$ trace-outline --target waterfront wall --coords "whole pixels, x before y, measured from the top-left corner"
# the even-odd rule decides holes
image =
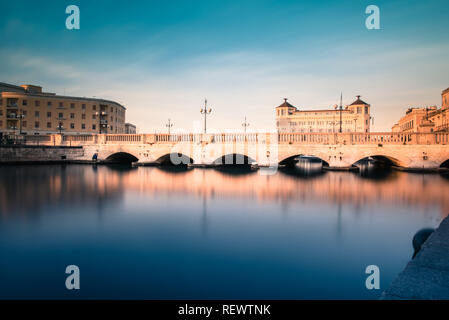
[[[84,151],[82,147],[69,147],[31,146],[0,146],[0,163],[14,163],[23,162],[27,163],[36,162],[49,162],[72,161],[82,160],[84,157]]]

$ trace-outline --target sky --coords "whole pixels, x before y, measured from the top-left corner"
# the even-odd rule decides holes
[[[370,104],[374,121],[373,131],[389,131],[409,106],[441,106],[441,91],[449,86],[449,42],[446,37],[449,27],[449,0],[420,1],[412,0],[271,1],[261,0],[156,1],[70,0],[10,1],[0,0],[0,82],[41,85],[48,92],[86,97],[99,97],[120,102],[127,108],[126,121],[136,124],[140,133],[165,132],[168,118],[174,123],[173,131],[200,130],[202,118],[200,111],[206,97],[213,112],[208,116],[208,132],[241,132],[245,115],[250,125],[249,130],[269,130],[275,127],[274,108],[282,103],[284,97],[301,110],[328,108],[338,103],[342,91],[344,104],[351,104],[357,95]],[[377,5],[380,10],[380,30],[368,30],[365,25],[367,5]],[[67,30],[65,23],[68,16],[65,12],[67,5],[77,5],[80,10],[80,30]]]

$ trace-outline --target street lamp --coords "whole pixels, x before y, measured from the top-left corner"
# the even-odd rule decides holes
[[[340,121],[339,133],[342,133],[342,109],[343,111],[342,102],[342,92],[341,94],[340,100],[339,113],[340,118],[339,123]]]
[[[206,124],[207,125],[206,119],[208,114],[210,114],[212,110],[211,108],[207,109],[207,99],[205,99],[205,105],[204,110],[202,107],[199,113],[204,114],[204,134],[206,134],[207,130]]]
[[[245,115],[245,119],[244,123],[242,123],[243,128],[244,126],[244,133],[246,133],[247,129],[248,126],[249,128],[250,124],[246,121],[247,119]]]
[[[67,119],[60,117],[59,117],[55,119],[58,120],[58,124],[57,129],[59,130],[59,134],[62,135],[62,131],[64,130],[63,126],[63,122],[61,122]]]
[[[19,134],[22,135],[22,119],[26,116],[24,115],[22,110],[19,111],[22,112],[15,117],[18,119],[19,119]]]
[[[172,126],[173,128],[173,123],[171,123],[171,119],[169,117],[168,121],[168,125],[167,123],[166,126],[168,129],[168,133],[170,136],[170,131]]]

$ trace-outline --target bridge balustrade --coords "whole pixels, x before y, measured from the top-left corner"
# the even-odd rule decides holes
[[[105,137],[105,142],[108,143],[120,143],[125,142],[132,143],[141,142],[142,140],[142,135],[138,134],[106,134]]]

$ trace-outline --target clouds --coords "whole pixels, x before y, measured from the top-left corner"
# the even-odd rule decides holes
[[[142,9],[130,6],[124,9],[110,5],[107,11],[91,2],[81,2],[82,28],[78,34],[59,28],[57,22],[47,22],[48,17],[60,11],[52,2],[47,3],[44,14],[47,19],[36,19],[29,11],[21,18],[22,11],[11,9],[0,33],[7,36],[0,50],[1,81],[16,83],[33,83],[43,85],[45,90],[62,94],[103,97],[121,102],[128,108],[127,119],[146,132],[164,131],[166,119],[171,118],[175,124],[174,129],[191,129],[194,121],[200,120],[199,108],[207,96],[213,110],[209,123],[218,130],[240,130],[245,114],[251,124],[251,128],[274,128],[274,108],[286,97],[299,108],[325,108],[337,103],[342,90],[345,103],[351,103],[356,94],[361,94],[366,102],[371,103],[376,120],[376,130],[388,130],[408,106],[438,104],[440,91],[449,85],[448,70],[449,46],[440,39],[410,35],[402,26],[394,26],[387,11],[383,20],[388,27],[378,33],[370,33],[363,29],[351,30],[359,22],[351,20],[357,13],[351,3],[343,2],[324,8],[311,4],[305,6],[277,3],[273,9],[269,3],[247,3],[242,7],[226,3],[215,6],[211,2],[204,9],[199,2],[190,6],[171,4],[168,9],[146,2]],[[324,17],[342,17],[344,21],[317,19],[322,12]],[[410,8],[407,15],[417,14]],[[363,17],[363,9],[356,17]],[[312,14],[314,18],[306,17],[306,13]],[[365,28],[362,19],[359,28]]]

